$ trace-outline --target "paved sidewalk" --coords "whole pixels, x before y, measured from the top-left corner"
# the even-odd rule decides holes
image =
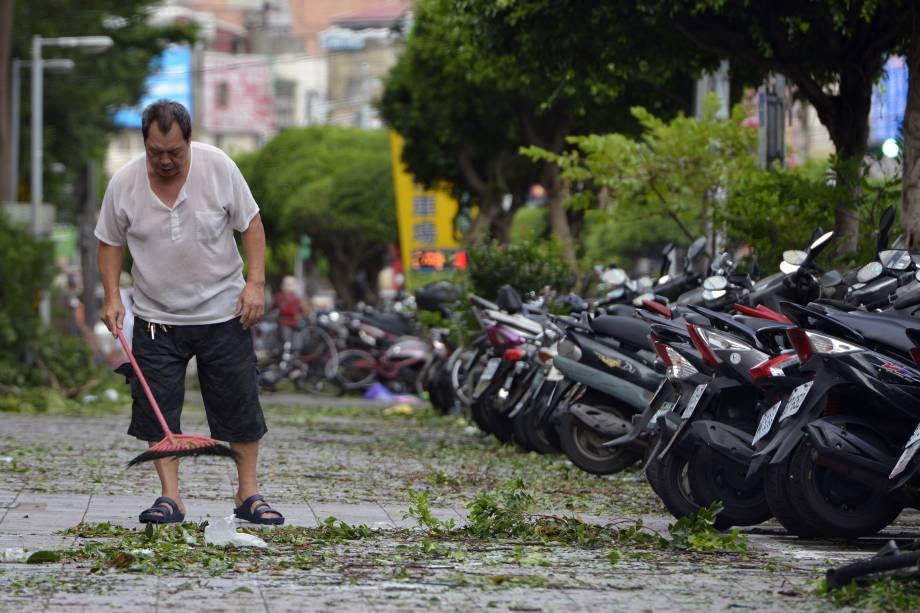
[[[809,593],[827,566],[865,556],[879,547],[883,538],[868,539],[855,546],[792,540],[773,522],[747,530],[750,556],[633,551],[503,540],[454,539],[431,542],[407,514],[410,489],[430,492],[434,517],[463,524],[467,503],[480,492],[491,492],[510,479],[523,478],[543,513],[574,516],[598,525],[642,520],[644,527],[663,535],[671,521],[636,470],[602,478],[581,473],[562,458],[519,453],[471,430],[454,418],[437,417],[423,409],[410,416],[388,415],[379,404],[305,400],[298,396],[265,396],[270,432],[263,447],[261,479],[267,500],[286,515],[287,525],[315,529],[328,517],[374,529],[373,538],[320,542],[314,533],[292,536],[310,542],[281,546],[252,556],[253,567],[213,568],[175,560],[179,570],[159,569],[157,573],[138,572],[115,562],[99,568],[81,562],[32,565],[0,562],[0,610],[93,611],[154,611],[180,609],[196,611],[429,610],[585,611],[590,610],[827,610],[827,603]],[[30,551],[76,549],[117,540],[61,534],[79,524],[137,527],[137,514],[156,498],[157,481],[150,464],[126,471],[125,462],[139,452],[139,444],[124,435],[125,415],[62,417],[4,414],[0,420],[0,550],[21,547]],[[226,460],[207,459],[183,464],[182,477],[189,522],[199,523],[231,514],[236,472]],[[920,515],[906,512],[889,534],[920,535]],[[183,421],[187,432],[206,432],[200,412],[192,407]]]

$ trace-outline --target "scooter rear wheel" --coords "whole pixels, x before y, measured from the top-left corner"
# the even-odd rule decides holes
[[[790,488],[791,501],[811,517],[816,525],[825,536],[833,537],[854,538],[873,535],[893,522],[904,508],[893,496],[852,480],[845,475],[817,463],[817,456],[808,438],[804,438],[793,453],[790,463],[790,473],[794,478],[794,486]],[[872,437],[872,433],[864,429],[860,434],[864,439]],[[885,444],[881,437],[874,437],[881,446]]]
[[[774,516],[789,533],[802,538],[813,538],[821,535],[821,531],[814,523],[812,518],[804,514],[802,510],[794,504],[790,496],[789,489],[794,485],[792,481],[794,477],[790,472],[790,458],[786,458],[783,462],[774,465],[770,464],[765,469],[763,480],[766,500]]]
[[[572,414],[568,412],[561,416],[556,429],[558,434],[562,450],[576,466],[589,473],[603,475],[616,473],[636,463],[641,456],[632,450],[621,448],[610,449],[601,445],[610,438],[593,430]]]
[[[720,529],[736,526],[747,526],[759,524],[771,518],[772,513],[766,501],[761,478],[749,483],[745,482],[747,467],[727,461],[704,445],[698,445],[690,456],[688,466],[688,480],[693,499],[701,506],[707,506],[718,500],[723,504],[723,509],[716,518],[715,526]]]

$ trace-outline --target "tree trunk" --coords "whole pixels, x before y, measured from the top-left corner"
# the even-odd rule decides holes
[[[77,236],[81,264],[83,293],[82,297],[86,324],[92,329],[96,322],[99,315],[96,302],[95,291],[97,280],[97,251],[98,243],[94,235],[94,229],[96,221],[97,201],[97,165],[95,161],[90,160],[83,169],[83,209],[78,219]]]
[[[576,262],[574,242],[565,207],[564,202],[568,194],[568,186],[564,184],[560,176],[559,168],[556,164],[549,163],[545,165],[545,178],[544,187],[547,192],[547,203],[550,226],[553,236],[559,240],[563,249],[563,254],[568,264],[574,268]]]
[[[319,243],[316,247],[326,255],[329,265],[329,280],[333,287],[339,300],[343,303],[344,308],[351,308],[358,300],[354,291],[358,261],[349,257],[340,244],[323,245]]]
[[[9,167],[11,151],[10,135],[12,127],[9,122],[10,76],[11,50],[14,0],[0,0],[0,202],[5,201],[10,181],[17,180],[9,175]]]
[[[902,224],[908,239],[907,248],[912,251],[920,251],[920,8],[912,6],[911,14],[913,35],[906,53],[909,71],[908,92],[902,131],[903,136],[902,205]]]
[[[859,228],[860,223],[856,207],[863,197],[862,185],[862,163],[866,153],[869,130],[869,114],[871,107],[871,83],[865,83],[865,78],[857,65],[841,76],[839,94],[833,98],[834,112],[831,121],[821,120],[828,128],[830,136],[835,146],[838,160],[837,171],[837,188],[847,192],[846,205],[840,205],[835,211],[835,240],[837,253],[841,255],[854,253],[858,250]]]

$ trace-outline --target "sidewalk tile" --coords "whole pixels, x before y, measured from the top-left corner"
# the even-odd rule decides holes
[[[321,522],[331,515],[349,524],[365,524],[371,528],[391,529],[397,526],[390,520],[385,511],[378,505],[373,503],[353,505],[320,502],[311,504],[313,510]]]

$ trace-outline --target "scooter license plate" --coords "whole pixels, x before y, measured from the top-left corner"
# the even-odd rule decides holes
[[[905,446],[905,448],[890,474],[888,479],[892,479],[904,471],[917,452],[920,447],[920,426],[919,424]]]
[[[755,444],[767,434],[771,429],[780,407],[782,404],[782,400],[776,403],[765,412],[761,418],[759,424],[752,441],[752,445]]]
[[[699,384],[696,388],[688,401],[687,406],[683,412],[681,417],[685,420],[690,418],[693,414],[706,389],[708,384]]]
[[[780,417],[780,422],[796,414],[801,407],[809,391],[813,385],[813,382],[808,382],[795,388],[788,398],[783,411]]]
[[[474,397],[480,396],[488,386],[499,366],[503,358],[494,357],[489,360],[480,378],[474,391]]]
[[[679,401],[679,397],[677,401],[667,401],[663,403],[661,407],[653,416],[650,421],[650,424],[654,425],[657,424],[659,418],[672,411],[673,411]]]

